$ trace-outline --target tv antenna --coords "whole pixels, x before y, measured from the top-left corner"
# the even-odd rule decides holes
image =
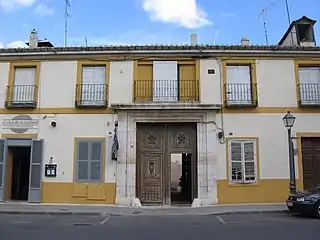
[[[286,11],[287,13],[287,17],[289,25],[290,27],[291,23],[290,10],[289,8],[288,1],[289,0],[285,0]],[[293,46],[294,42],[293,37],[293,33],[294,32],[290,31],[291,43]]]
[[[265,36],[266,45],[269,45],[268,40],[268,32],[267,28],[266,15],[266,9],[262,9],[260,13],[257,18],[258,21],[262,15],[263,21]]]
[[[273,2],[266,7],[262,9],[259,15],[258,14],[257,20],[258,20],[262,17],[263,20],[264,30],[266,45],[269,45],[268,37],[267,22],[266,18],[267,10],[272,7],[274,6],[281,1],[283,0],[277,0]]]
[[[65,28],[64,43],[65,48],[67,45],[68,29],[68,20],[70,16],[69,11],[70,6],[71,8],[70,1],[68,0],[64,0],[65,2]]]

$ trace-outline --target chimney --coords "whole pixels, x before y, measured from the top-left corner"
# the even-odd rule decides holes
[[[249,40],[247,36],[243,36],[241,40],[241,45],[244,46],[249,46]]]
[[[197,35],[198,34],[193,34],[195,33],[191,34],[191,45],[193,46],[198,44]]]
[[[36,30],[34,29],[33,29],[30,34],[29,44],[29,48],[37,48],[38,46],[38,42],[39,42],[38,38],[38,34]]]

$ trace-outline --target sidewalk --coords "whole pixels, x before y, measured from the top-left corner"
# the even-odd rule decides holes
[[[103,216],[118,216],[141,215],[155,216],[178,215],[215,215],[238,214],[271,213],[287,212],[286,204],[256,204],[222,205],[218,205],[207,207],[198,208],[182,207],[154,207],[132,208],[108,205],[68,205],[46,204],[15,203],[14,203],[0,203],[0,214],[9,214],[32,215],[80,215]]]

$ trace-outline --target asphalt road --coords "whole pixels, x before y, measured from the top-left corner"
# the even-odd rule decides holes
[[[7,240],[17,239],[30,240],[62,240],[66,239],[71,240],[98,240],[102,239],[131,240],[138,240],[145,239],[160,240],[166,239],[170,240],[213,239],[229,240],[227,239],[248,240],[293,240],[297,239],[320,240],[320,220],[298,217],[287,214],[257,214],[249,215],[245,215],[206,216],[113,216],[104,218],[100,217],[86,216],[31,216],[9,215],[0,215],[0,240]]]

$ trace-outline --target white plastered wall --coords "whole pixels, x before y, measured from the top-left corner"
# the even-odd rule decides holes
[[[224,127],[226,137],[244,137],[259,137],[260,179],[289,179],[289,164],[287,130],[284,126],[282,118],[285,113],[283,114],[224,114]],[[296,120],[293,130],[293,137],[299,132],[320,132],[320,114],[295,114]],[[226,148],[225,144],[218,145],[217,151],[218,163],[217,168],[218,179],[227,179],[226,172]],[[299,178],[298,165],[298,159],[295,155],[296,177]],[[296,141],[294,141],[294,145],[296,146]]]
[[[6,87],[8,83],[9,75],[9,71],[10,63],[6,63],[0,62],[0,102],[3,103],[3,107],[6,99]]]
[[[113,104],[131,104],[133,99],[133,86],[134,82],[133,77],[133,61],[124,61],[120,62],[110,62],[110,72],[109,95],[109,106]]]
[[[114,128],[114,124],[116,120],[116,115],[108,114],[59,114],[54,117],[58,125],[54,128],[50,126],[51,118],[40,120],[38,134],[38,138],[44,139],[44,149],[43,158],[44,164],[49,162],[51,156],[53,158],[53,162],[57,164],[58,167],[57,178],[46,178],[43,170],[43,181],[48,182],[73,182],[74,143],[74,137],[87,138],[106,138],[106,175],[106,182],[116,182],[116,163],[111,160],[111,150]],[[41,119],[45,115],[41,115]]]
[[[39,97],[39,101],[38,108],[73,108],[75,105],[76,81],[77,79],[77,61],[65,61],[61,62],[53,61],[45,61],[41,63],[40,76]]]

